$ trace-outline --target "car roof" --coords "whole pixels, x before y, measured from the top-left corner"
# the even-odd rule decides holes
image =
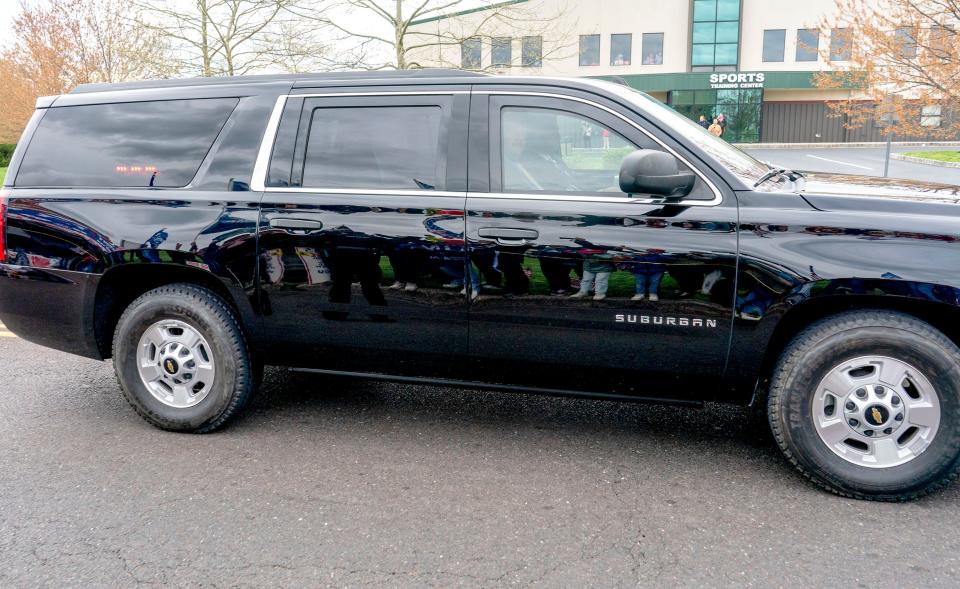
[[[581,77],[519,76],[504,76],[451,69],[418,69],[393,71],[368,71],[214,77],[107,83],[82,84],[67,94],[37,98],[37,108],[86,105],[136,101],[209,98],[255,95],[278,95],[313,89],[323,89],[389,86],[428,86],[467,85],[500,86],[523,85],[558,88],[604,94],[614,82]]]
[[[285,87],[289,89],[356,86],[399,85],[428,85],[461,84],[494,85],[527,84],[586,90],[595,92],[602,87],[623,82],[579,77],[523,76],[512,75],[506,76],[452,69],[427,68],[411,70],[330,72],[324,73],[208,77],[125,82],[119,83],[95,83],[79,85],[66,95],[76,97],[68,102],[105,100],[111,101],[110,96],[116,93],[156,95],[165,92],[227,94],[245,89]],[[81,99],[79,95],[89,96]]]
[[[171,79],[114,83],[93,83],[80,85],[73,89],[70,94],[161,88],[178,88],[229,85],[233,86],[249,84],[288,83],[295,87],[310,87],[328,85],[341,85],[345,83],[407,81],[428,79],[450,81],[451,78],[466,82],[468,78],[488,78],[488,74],[451,69],[417,69],[411,70],[376,71],[359,71],[295,74],[252,75],[240,76],[205,77],[181,79]]]

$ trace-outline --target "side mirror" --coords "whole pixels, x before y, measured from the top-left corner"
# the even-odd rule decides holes
[[[655,150],[641,149],[628,154],[622,161],[619,176],[619,183],[622,191],[629,194],[648,194],[670,198],[681,198],[687,196],[694,188],[696,177],[692,172],[680,172],[678,159],[670,154]]]

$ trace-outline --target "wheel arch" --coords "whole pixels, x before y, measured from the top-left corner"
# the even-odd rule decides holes
[[[138,297],[155,288],[172,283],[187,283],[206,288],[223,298],[237,315],[245,332],[249,331],[249,320],[253,315],[253,305],[244,294],[241,284],[232,284],[208,271],[189,266],[172,263],[153,264],[124,264],[108,269],[99,280],[93,306],[93,322],[96,345],[103,359],[112,357],[112,337],[118,321],[125,308]]]
[[[940,331],[960,347],[960,307],[940,302],[916,298],[873,295],[837,295],[831,296],[809,298],[788,309],[779,320],[768,342],[760,368],[757,390],[762,390],[782,352],[793,338],[811,324],[827,317],[848,311],[893,311],[912,316],[929,324]],[[755,392],[753,401],[759,396]]]

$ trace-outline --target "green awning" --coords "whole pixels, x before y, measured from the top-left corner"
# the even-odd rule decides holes
[[[599,79],[624,82],[631,87],[646,92],[666,92],[676,90],[698,90],[711,89],[711,72],[694,72],[690,73],[639,74],[616,76],[595,76]],[[817,72],[798,72],[766,71],[764,72],[718,72],[719,75],[739,73],[764,74],[763,89],[818,89],[813,79]]]

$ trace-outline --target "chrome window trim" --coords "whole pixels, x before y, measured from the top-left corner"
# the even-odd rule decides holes
[[[260,192],[276,192],[330,194],[351,194],[362,193],[384,195],[464,197],[468,195],[472,198],[532,200],[634,204],[667,204],[666,199],[656,198],[604,197],[600,196],[544,194],[461,192],[418,190],[368,189],[360,188],[353,189],[320,187],[266,187],[265,182],[273,146],[283,110],[288,99],[293,98],[363,97],[376,96],[443,96],[469,94],[466,90],[437,90],[433,91],[406,91],[334,92],[282,95],[278,97],[261,141],[251,180],[251,189]],[[474,90],[473,93],[494,96],[532,96],[574,101],[598,108],[622,120],[645,135],[681,161],[709,186],[715,198],[708,201],[687,200],[682,202],[682,206],[715,206],[723,202],[722,194],[715,184],[685,158],[640,125],[624,115],[599,103],[579,97],[547,92],[521,91]]]
[[[265,189],[265,182],[268,169],[269,161],[282,113],[288,97],[287,95],[281,95],[277,99],[263,135],[254,167],[251,180],[251,190],[263,192]]]
[[[677,201],[671,201],[662,197],[640,198],[632,198],[627,196],[609,197],[570,194],[564,195],[559,195],[555,193],[518,193],[496,192],[483,193],[477,192],[469,192],[469,198],[474,199],[539,200],[570,202],[581,202],[604,203],[632,205],[658,205],[681,204]],[[681,206],[703,206],[714,201],[683,201]],[[705,204],[693,205],[698,202]]]
[[[263,136],[255,163],[251,180],[251,190],[262,192],[294,192],[340,194],[363,192],[372,194],[423,195],[448,196],[459,195],[464,193],[423,190],[342,189],[336,188],[290,187],[266,187],[265,182],[273,146],[283,110],[288,99],[293,98],[364,97],[385,96],[444,96],[470,94],[465,90],[437,90],[435,91],[395,91],[300,93],[283,95],[278,97]]]
[[[265,192],[299,193],[318,194],[389,195],[405,196],[444,197],[457,197],[466,198],[467,192],[445,191],[439,191],[423,189],[381,189],[359,188],[323,188],[301,187],[267,187]]]

